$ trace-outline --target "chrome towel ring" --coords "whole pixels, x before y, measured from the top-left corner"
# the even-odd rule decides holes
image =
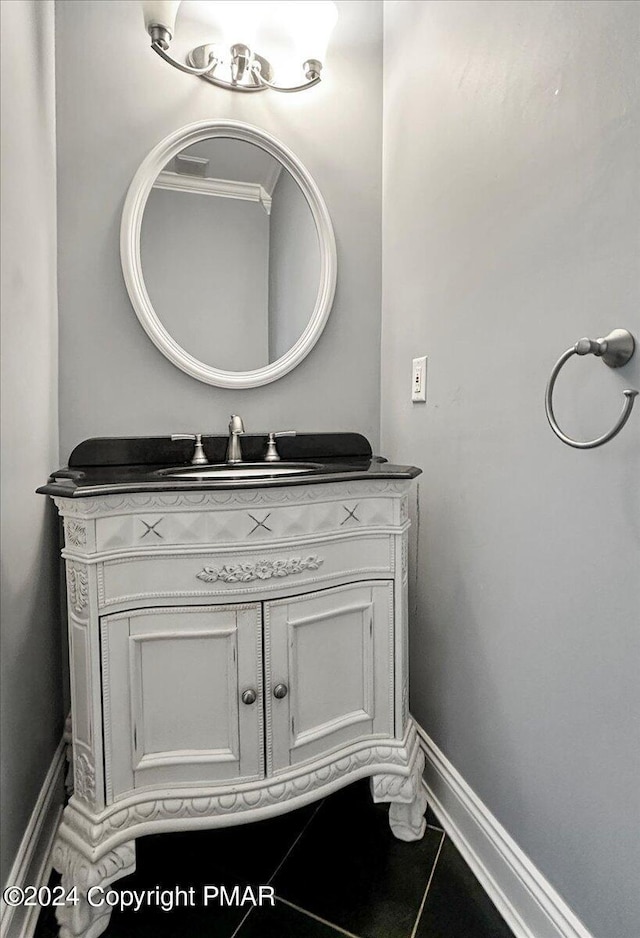
[[[562,355],[555,365],[547,384],[545,402],[546,416],[553,431],[567,445],[581,449],[595,448],[614,438],[625,425],[631,413],[638,391],[630,389],[623,390],[625,401],[619,418],[612,430],[593,440],[584,442],[573,440],[561,431],[555,419],[552,400],[554,386],[559,373],[564,364],[574,355],[584,356],[591,353],[600,358],[610,367],[616,368],[626,364],[634,354],[635,342],[631,333],[623,329],[615,329],[606,336],[596,340],[582,338]]]

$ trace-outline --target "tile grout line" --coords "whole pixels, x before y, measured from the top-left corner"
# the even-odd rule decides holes
[[[322,806],[325,802],[324,798],[317,806],[305,824],[276,868],[269,879],[267,885],[270,885],[279,871],[290,855],[302,837]]]
[[[324,803],[324,798],[317,806],[295,839],[269,879],[267,885],[270,885],[280,869],[293,850]],[[232,934],[230,938],[237,938],[241,929],[249,917],[255,909],[250,908],[240,922]]]
[[[445,832],[443,830],[439,846],[433,864],[429,878],[427,882],[425,890],[417,915],[414,925],[409,938],[415,938],[417,930],[424,908],[429,890],[431,885],[446,836]]]
[[[317,915],[296,905],[281,897],[277,897],[277,900],[303,914],[329,927],[338,933],[345,936],[348,938],[360,938],[358,936]]]
[[[231,938],[236,938],[244,924],[252,913],[255,911],[255,907],[251,907],[246,913],[238,925],[232,933]]]

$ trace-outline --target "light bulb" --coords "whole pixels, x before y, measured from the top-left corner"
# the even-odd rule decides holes
[[[281,85],[297,85],[303,78],[302,65],[311,59],[322,62],[325,57],[330,34],[338,16],[335,4],[329,0],[262,0],[263,14],[255,50],[267,58],[274,68],[276,82]]]
[[[324,63],[331,34],[338,17],[337,7],[332,0],[305,0],[305,2],[292,3],[289,24],[289,28],[296,51],[296,57],[299,63],[314,59]]]
[[[215,16],[216,27],[221,37],[222,43],[227,49],[236,44],[242,44],[247,46],[253,51],[260,19],[262,3],[251,0],[219,0],[213,6],[212,12]]]
[[[159,27],[164,30],[169,34],[169,40],[173,37],[175,29],[175,23],[178,10],[180,6],[181,0],[142,0],[142,4],[145,26],[148,33],[155,27]]]

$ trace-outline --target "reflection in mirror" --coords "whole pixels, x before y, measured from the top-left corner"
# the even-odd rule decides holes
[[[281,358],[297,342],[310,321],[317,300],[321,274],[320,251],[316,225],[309,205],[298,183],[281,163],[260,147],[243,140],[215,136],[184,148],[158,173],[144,209],[140,243],[141,264],[149,297],[162,326],[183,349],[205,364],[228,371],[247,371],[261,368]]]

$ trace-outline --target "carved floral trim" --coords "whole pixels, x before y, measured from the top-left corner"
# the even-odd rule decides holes
[[[211,583],[219,580],[225,582],[248,582],[256,580],[266,580],[275,577],[284,577],[310,570],[317,570],[324,560],[315,555],[311,555],[306,558],[295,558],[270,560],[264,559],[254,563],[226,564],[221,567],[206,567],[196,575],[198,579]]]
[[[73,564],[67,564],[67,578],[69,597],[70,603],[76,613],[82,613],[88,601],[88,578],[85,570]]]
[[[98,861],[93,863],[64,839],[58,838],[53,851],[53,864],[55,869],[62,874],[64,884],[77,886],[81,892],[85,892],[93,886],[111,882],[135,870],[135,842],[131,841],[118,845]],[[73,909],[73,906],[61,906],[60,909]]]
[[[381,801],[392,796],[404,801],[410,800],[413,784],[412,779],[410,775],[387,774],[381,774],[371,777],[371,789],[374,799]]]
[[[74,791],[76,795],[82,798],[90,803],[94,803],[96,790],[95,769],[89,757],[84,752],[74,756]]]
[[[65,526],[66,539],[71,546],[82,547],[86,546],[87,536],[86,525],[80,521],[67,518]]]

